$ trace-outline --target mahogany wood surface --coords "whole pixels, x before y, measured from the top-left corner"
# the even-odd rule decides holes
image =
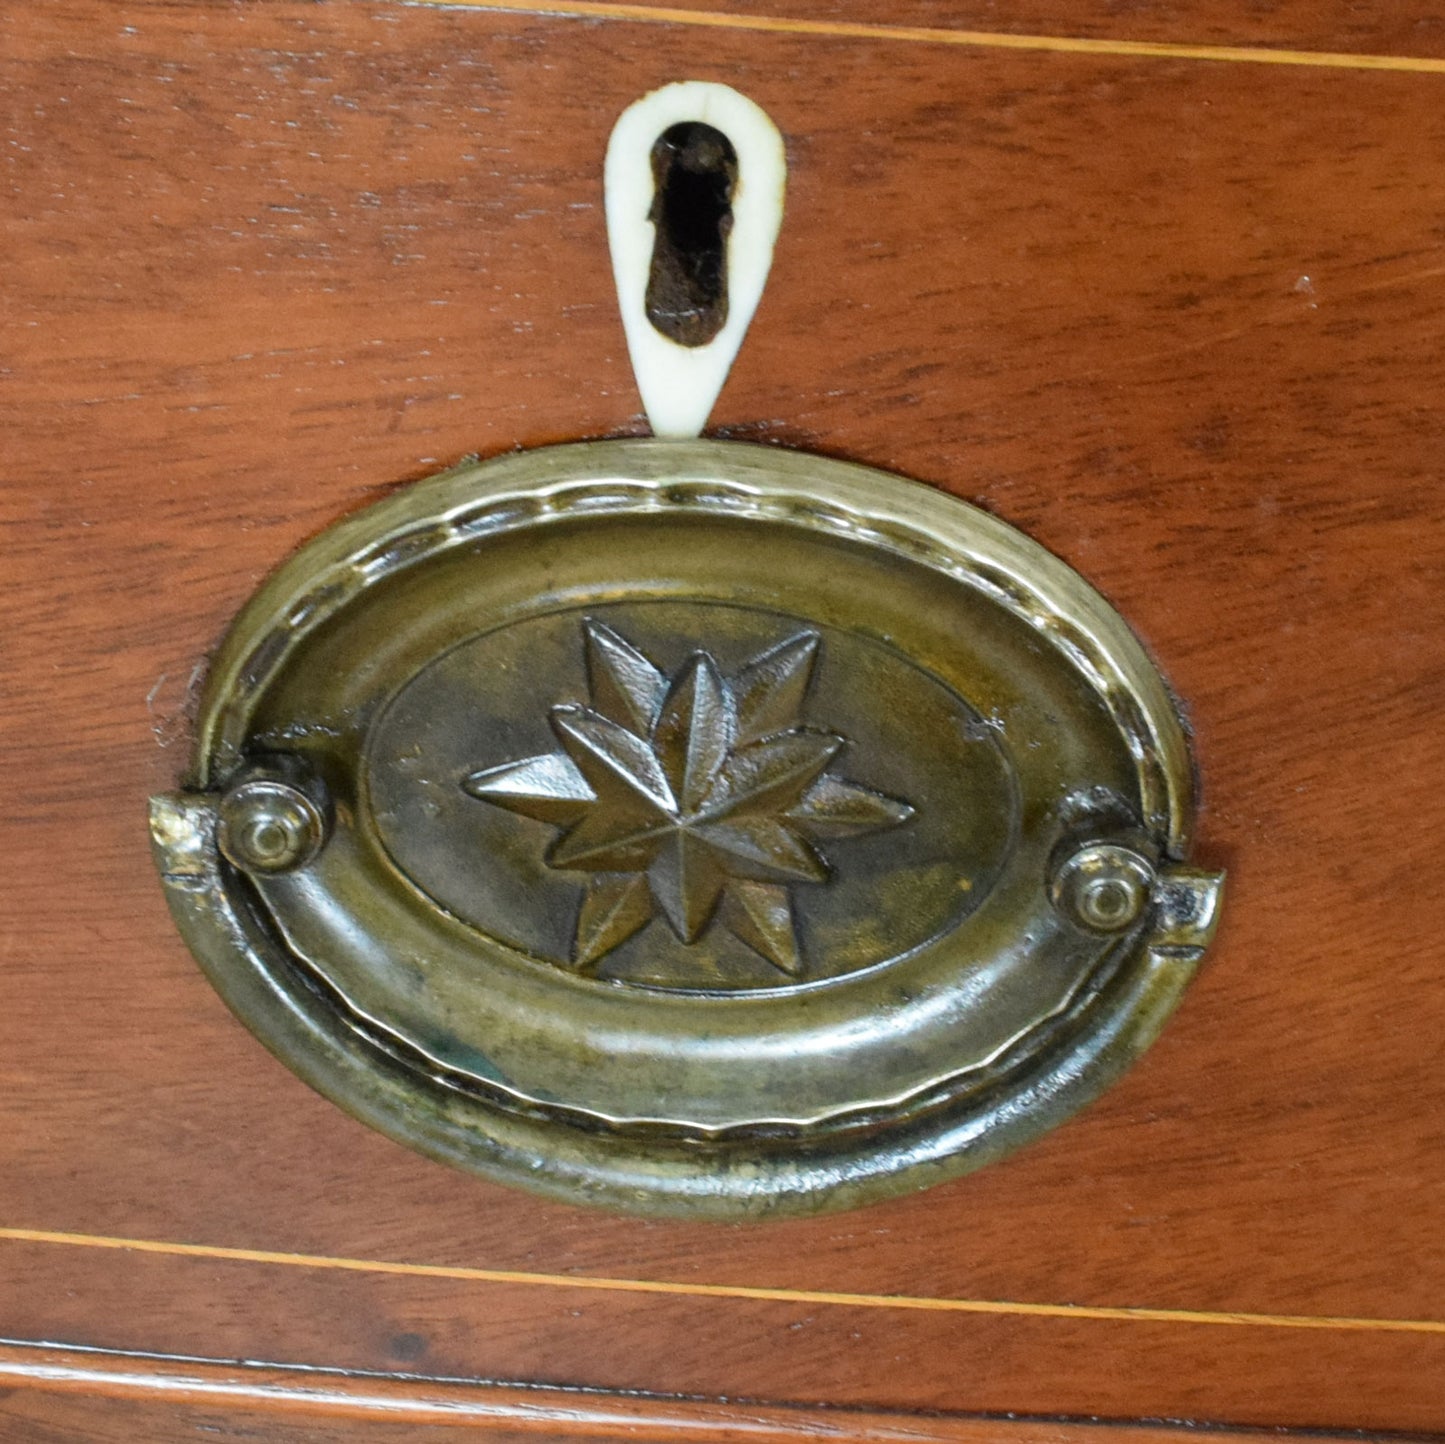
[[[1445,776],[1445,527],[1441,521],[1445,74],[981,47],[367,3],[59,3],[0,9],[0,589],[0,817],[0,1336],[116,1350],[839,1408],[1428,1431],[1445,1429],[1445,1120],[1438,844]],[[600,157],[615,114],[649,87],[687,76],[736,83],[774,115],[790,145],[789,207],[768,292],[713,421],[717,434],[850,456],[955,490],[1028,531],[1090,577],[1136,626],[1189,706],[1203,774],[1202,857],[1231,871],[1222,937],[1167,1034],[1129,1078],[1087,1113],[1010,1161],[939,1190],[839,1218],[745,1228],[635,1222],[533,1201],[416,1158],[310,1094],[225,1012],[173,931],[147,856],[145,801],[184,768],[187,700],[207,651],[265,571],[332,520],[465,454],[643,430],[612,297],[600,202]],[[1371,30],[1353,5],[1252,7],[1243,41],[1430,52],[1426,7],[1393,7]],[[1218,40],[1238,17],[1211,3],[1192,32],[1183,7],[929,10],[928,22]],[[65,1403],[28,1435],[12,1400],[5,1438],[66,1438]],[[907,0],[890,0],[869,21],[912,23]]]
[[[884,1413],[817,1406],[786,1407],[717,1401],[305,1371],[201,1361],[129,1357],[43,1347],[0,1346],[0,1423],[33,1444],[71,1439],[159,1441],[213,1438],[216,1434],[313,1444],[355,1439],[369,1444],[456,1440],[462,1431],[487,1430],[492,1441],[583,1440],[690,1441],[694,1444],[813,1444],[843,1438],[862,1444],[1044,1444],[1184,1444],[1180,1428],[1164,1425],[1127,1425],[1008,1418]],[[1210,1444],[1267,1444],[1279,1431],[1210,1430]]]
[[[847,34],[858,27],[891,33],[895,39],[986,48],[1142,51],[1158,46],[1163,52],[1251,64],[1351,65],[1352,59],[1376,68],[1438,71],[1445,54],[1445,15],[1420,1],[1373,6],[1353,0],[1266,0],[1246,5],[1222,3],[1168,4],[1153,0],[890,0],[759,0],[719,8],[708,0],[533,0],[527,10],[579,16],[621,14],[671,21],[692,14],[687,23],[724,28]],[[500,0],[460,0],[466,8],[500,9]],[[925,36],[907,34],[920,27],[939,33]],[[421,3],[451,4],[451,0],[417,0]]]

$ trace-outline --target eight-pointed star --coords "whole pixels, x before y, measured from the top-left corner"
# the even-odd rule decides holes
[[[698,651],[670,679],[614,630],[592,619],[583,624],[591,705],[556,705],[549,718],[563,750],[472,773],[461,786],[477,798],[566,830],[546,854],[550,867],[590,873],[572,950],[574,966],[587,971],[661,913],[679,940],[691,944],[716,920],[781,970],[795,976],[803,971],[789,886],[826,881],[830,872],[815,842],[897,826],[912,816],[912,806],[828,773],[846,739],[801,725],[799,715],[818,653],[818,634],[801,632],[726,679],[708,653]]]

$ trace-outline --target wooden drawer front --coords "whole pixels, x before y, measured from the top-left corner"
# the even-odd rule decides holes
[[[1444,67],[1309,53],[1445,54],[1423,11],[1363,32],[1351,6],[1282,8],[1232,40],[1299,52],[1199,54],[1233,22],[1153,11],[1137,31],[1096,7],[799,6],[781,20],[578,3],[573,17],[488,8],[64,1],[0,16],[0,115],[4,115],[0,1332],[18,1341],[418,1375],[874,1410],[1200,1420],[1236,1424],[1445,1430],[1440,837],[1445,776],[1445,525],[1441,525]],[[198,664],[268,569],[305,538],[381,493],[474,452],[644,430],[611,295],[599,158],[616,113],[647,88],[690,75],[736,84],[766,107],[789,139],[790,199],[769,290],[718,409],[716,432],[844,455],[950,488],[1021,526],[1084,573],[1131,619],[1184,699],[1197,734],[1205,806],[1200,854],[1231,872],[1220,942],[1163,1041],[1087,1114],[1014,1159],[928,1194],[831,1220],[730,1229],[648,1224],[548,1206],[421,1161],[338,1113],[273,1061],[224,1010],[173,933],[145,849],[145,799],[182,770]],[[1092,37],[1096,47],[1009,42],[1010,31]]]

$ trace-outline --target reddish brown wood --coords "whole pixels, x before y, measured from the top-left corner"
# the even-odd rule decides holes
[[[0,783],[6,819],[0,913],[0,1225],[371,1259],[841,1292],[1441,1321],[1445,1123],[1438,1062],[1445,1018],[1438,963],[1445,535],[1440,519],[1442,262],[1438,179],[1445,134],[1439,77],[926,47],[373,5],[127,6],[64,1],[0,15],[0,128],[4,134]],[[715,419],[722,433],[856,457],[956,489],[1030,531],[1096,581],[1146,637],[1195,719],[1205,788],[1204,854],[1232,870],[1221,944],[1179,1016],[1140,1069],[1089,1113],[1009,1163],[933,1193],[838,1219],[750,1229],[636,1223],[535,1203],[414,1158],[309,1094],[224,1013],[173,933],[147,859],[143,803],[184,766],[184,699],[198,663],[260,576],[301,540],[365,501],[462,455],[641,428],[612,299],[599,202],[598,163],[614,115],[645,88],[694,73],[739,84],[770,110],[790,139],[790,208],[769,292]],[[0,1333],[113,1348],[880,1409],[1196,1418],[1244,1425],[1445,1428],[1445,1334],[923,1313],[541,1289],[0,1242]]]
[[[1366,7],[1347,0],[1276,0],[1245,6],[1209,0],[1204,3],[1162,3],[1158,0],[1088,0],[1088,4],[1067,0],[771,0],[765,7],[755,3],[718,6],[703,0],[654,0],[658,8],[730,14],[761,22],[802,19],[810,22],[932,27],[988,35],[1084,40],[1126,45],[1141,42],[1183,47],[1259,48],[1392,57],[1440,57],[1445,54],[1445,20],[1436,8],[1420,1]],[[563,8],[568,0],[543,0],[547,8]]]
[[[31,1444],[60,1439],[165,1441],[196,1438],[227,1429],[276,1441],[362,1440],[367,1444],[454,1438],[484,1429],[499,1444],[512,1440],[676,1440],[683,1437],[695,1444],[809,1444],[842,1438],[873,1444],[1119,1444],[1119,1428],[1084,1422],[901,1414],[819,1407],[786,1408],[653,1396],[622,1397],[588,1392],[288,1370],[197,1360],[150,1359],[51,1348],[0,1346],[0,1437],[22,1437]],[[1182,1444],[1186,1430],[1170,1427],[1130,1426],[1122,1437],[1130,1444]],[[1210,1431],[1213,1444],[1264,1444],[1278,1432]]]

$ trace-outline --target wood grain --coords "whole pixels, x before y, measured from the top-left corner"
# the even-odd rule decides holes
[[[0,1438],[23,1437],[30,1444],[77,1439],[89,1444],[143,1438],[154,1443],[227,1434],[312,1444],[358,1439],[369,1444],[455,1438],[463,1431],[486,1430],[492,1440],[641,1440],[687,1439],[695,1444],[810,1444],[843,1438],[868,1444],[1119,1444],[1118,1428],[1085,1422],[889,1414],[822,1407],[784,1408],[656,1396],[621,1397],[578,1390],[525,1388],[234,1365],[217,1361],[157,1359],[51,1348],[0,1346]],[[1171,1427],[1130,1426],[1127,1444],[1183,1444],[1187,1431]],[[1211,1444],[1264,1444],[1278,1432],[1210,1431]]]
[[[886,1295],[1440,1322],[1445,1121],[1438,1062],[1445,1025],[1436,943],[1442,768],[1442,220],[1436,191],[1445,137],[1437,78],[1079,55],[1038,55],[364,4],[61,4],[0,12],[0,127],[4,132],[0,712],[5,882],[0,894],[0,1224],[368,1260]],[[718,433],[854,457],[955,489],[1020,525],[1086,573],[1138,627],[1190,707],[1204,775],[1203,852],[1232,871],[1221,943],[1176,1021],[1140,1069],[1087,1114],[1014,1160],[942,1190],[841,1219],[749,1229],[636,1223],[535,1203],[416,1159],[310,1095],[226,1015],[173,934],[145,852],[144,800],[183,769],[186,700],[197,665],[263,572],[332,519],[465,453],[642,429],[610,291],[597,173],[612,118],[644,89],[689,74],[736,83],[771,111],[790,142],[790,206],[768,294],[715,418]],[[1003,1411],[1346,1428],[1445,1429],[1445,1344],[1434,1334],[911,1312],[535,1288],[109,1251],[0,1240],[0,1333],[120,1349],[889,1410]]]
[[[859,5],[847,0],[802,0],[761,9],[755,6],[720,7],[698,0],[672,5],[656,0],[530,0],[527,13],[581,19],[603,19],[724,30],[966,48],[1191,60],[1233,64],[1445,74],[1439,16],[1397,10],[1364,12],[1355,8],[1271,6],[1267,12],[1241,15],[1229,7],[1193,7],[1185,12],[1158,5],[1141,6],[1124,17],[1113,7],[1007,6],[962,6],[930,0],[895,0]],[[516,9],[506,0],[408,0],[448,8],[501,11]]]

